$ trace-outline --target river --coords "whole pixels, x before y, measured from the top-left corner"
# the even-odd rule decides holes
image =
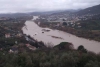
[[[78,49],[76,48],[80,45],[83,45],[87,50],[92,51],[96,53],[99,53],[100,51],[100,42],[95,41],[82,38],[76,36],[62,31],[49,29],[50,28],[42,28],[37,25],[34,21],[30,20],[31,21],[26,21],[25,23],[26,27],[25,25],[22,29],[24,34],[30,35],[32,37],[38,41],[43,41],[45,43],[51,43],[53,46],[58,44],[62,42],[69,42],[73,44],[75,49]],[[48,29],[51,31],[48,32],[44,32],[44,34],[42,30],[44,29]],[[51,36],[55,36],[63,38],[61,39],[59,39],[51,37]]]

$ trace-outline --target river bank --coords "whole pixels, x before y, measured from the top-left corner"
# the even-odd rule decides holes
[[[86,30],[74,29],[70,27],[63,26],[62,28],[62,26],[56,27],[54,26],[57,24],[53,23],[55,24],[51,23],[53,24],[49,23],[48,24],[46,23],[41,22],[39,26],[44,28],[48,28],[47,27],[51,29],[55,29],[69,33],[75,35],[79,37],[85,38],[90,40],[94,40],[100,42],[100,34],[99,36],[100,32],[93,32],[92,30],[90,31],[91,30]],[[37,23],[37,22],[36,21],[36,23]]]

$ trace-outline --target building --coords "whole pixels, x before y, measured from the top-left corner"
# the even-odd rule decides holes
[[[18,33],[17,36],[20,37],[22,36],[22,33]]]
[[[5,38],[10,38],[10,36],[11,38],[10,33],[6,33],[8,34],[5,34]]]
[[[18,53],[18,48],[16,47],[12,47],[9,51],[9,53]]]
[[[26,44],[26,48],[27,47],[31,50],[36,50],[36,47],[33,46],[29,44]]]
[[[1,17],[0,20],[5,21],[3,20],[7,20],[9,19],[5,17]]]

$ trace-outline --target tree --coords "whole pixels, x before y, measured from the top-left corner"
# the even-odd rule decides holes
[[[77,50],[79,51],[83,51],[81,52],[87,53],[87,51],[84,47],[83,45],[80,45]]]
[[[61,49],[59,50],[65,50],[63,49],[67,50],[71,50],[75,48],[74,47],[73,44],[66,42],[62,42],[58,45],[54,47]]]
[[[87,67],[100,67],[100,62],[96,61],[90,61],[84,66]]]
[[[67,25],[67,23],[65,22],[63,22],[63,25]]]

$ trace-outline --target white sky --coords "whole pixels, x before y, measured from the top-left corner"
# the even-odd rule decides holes
[[[23,12],[30,12],[43,11],[47,11],[58,10],[73,9],[81,9],[96,5],[100,4],[100,0],[0,0],[0,13],[8,13]]]

